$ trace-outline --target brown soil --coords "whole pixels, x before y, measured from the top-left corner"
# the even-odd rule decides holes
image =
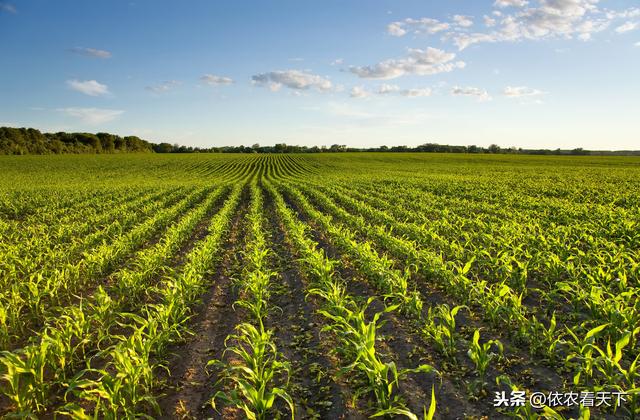
[[[265,206],[269,229],[272,234],[272,249],[276,252],[277,268],[280,274],[278,285],[274,284],[274,291],[271,304],[281,309],[273,312],[269,318],[269,325],[275,328],[275,337],[279,350],[292,366],[292,376],[290,382],[290,392],[296,404],[296,418],[329,418],[333,419],[344,418],[365,418],[347,403],[352,393],[344,382],[334,380],[338,369],[335,359],[328,356],[333,344],[326,333],[321,333],[323,318],[317,314],[314,299],[306,297],[308,282],[295,263],[296,257],[288,245],[285,229],[277,217],[271,196],[267,195]]]
[[[232,306],[237,298],[237,292],[232,286],[232,278],[238,269],[240,256],[237,246],[243,230],[242,223],[246,214],[247,190],[243,192],[241,209],[235,214],[224,249],[220,266],[211,278],[212,287],[203,295],[201,305],[193,310],[197,315],[189,322],[193,336],[184,344],[170,349],[171,356],[167,365],[171,373],[161,391],[164,395],[159,401],[163,418],[171,419],[182,418],[210,418],[219,416],[208,403],[214,392],[216,378],[211,377],[205,366],[211,359],[221,359],[225,340],[237,323],[237,316]]]

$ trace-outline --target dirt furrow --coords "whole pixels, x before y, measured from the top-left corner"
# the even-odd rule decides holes
[[[224,245],[221,262],[216,272],[211,275],[211,287],[203,296],[201,305],[194,309],[195,316],[190,322],[193,335],[186,343],[171,349],[172,356],[168,365],[171,373],[167,379],[164,387],[161,391],[164,395],[159,401],[162,413],[161,418],[172,419],[189,419],[210,418],[219,416],[208,403],[214,392],[215,378],[211,377],[206,368],[208,361],[214,359],[221,359],[226,337],[232,333],[238,318],[232,307],[237,298],[237,291],[232,285],[232,278],[238,273],[241,262],[241,255],[238,249],[238,244],[243,232],[243,222],[247,207],[248,197],[248,189],[244,188],[240,210],[235,214],[229,235]]]
[[[290,384],[292,397],[297,409],[296,418],[364,418],[361,414],[347,404],[352,392],[344,382],[334,380],[338,369],[337,361],[328,355],[333,347],[328,336],[321,333],[323,318],[317,314],[314,299],[305,297],[308,286],[308,280],[300,271],[295,261],[296,257],[287,243],[285,229],[277,217],[271,197],[267,195],[265,207],[272,243],[272,248],[276,254],[276,268],[280,274],[274,285],[271,305],[276,308],[268,319],[269,325],[275,328],[275,336],[279,350],[291,364],[292,374]]]

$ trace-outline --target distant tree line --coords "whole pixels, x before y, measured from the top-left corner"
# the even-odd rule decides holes
[[[205,148],[182,146],[175,144],[161,143],[153,145],[153,150],[157,153],[325,153],[348,152],[416,152],[449,153],[494,154],[520,154],[543,155],[640,155],[640,151],[591,151],[580,148],[572,149],[526,149],[513,147],[509,148],[502,148],[495,144],[485,147],[474,145],[465,146],[449,145],[443,145],[435,143],[426,143],[415,147],[403,146],[383,146],[372,148],[354,148],[343,145],[335,144],[329,147],[325,146],[315,146],[309,147],[305,146],[289,145],[282,143],[271,146],[261,146],[257,144],[250,146],[229,146]]]
[[[205,148],[166,143],[153,143],[134,136],[123,137],[107,133],[41,133],[38,129],[0,127],[0,154],[21,155],[28,154],[101,153],[153,152],[158,153],[328,153],[351,152],[412,152],[494,154],[576,155],[640,155],[640,151],[591,151],[578,148],[569,150],[557,149],[542,149],[502,148],[495,144],[485,147],[474,145],[462,146],[427,143],[415,147],[403,146],[383,146],[372,148],[352,148],[345,145],[334,144],[330,146],[301,146],[279,143],[272,146],[262,146],[256,143],[251,146],[228,146]]]
[[[292,145],[288,145],[284,143],[275,144],[274,146],[261,146],[257,143],[252,146],[226,146],[205,148],[186,146],[181,146],[176,144],[172,145],[168,143],[153,144],[153,150],[157,153],[311,153],[334,152],[361,151],[361,149],[348,148],[346,145],[333,145],[329,147],[323,146],[312,146],[312,147]]]
[[[53,133],[41,133],[38,129],[26,128],[20,128],[0,127],[0,154],[18,155],[35,154],[60,154],[71,153],[76,154],[87,153],[91,154],[100,153],[153,152],[152,144],[135,136],[127,136],[123,137],[106,133],[67,133],[63,132]]]

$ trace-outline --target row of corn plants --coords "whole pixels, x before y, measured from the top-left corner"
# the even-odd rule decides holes
[[[115,189],[111,193],[104,192],[96,195],[91,200],[81,201],[66,209],[58,211],[53,210],[44,217],[28,217],[24,220],[14,221],[13,229],[0,229],[0,236],[3,245],[11,245],[20,244],[23,252],[27,252],[31,249],[24,245],[29,244],[36,246],[66,246],[76,238],[95,233],[126,215],[125,211],[156,200],[178,189],[174,188],[162,188],[161,190],[129,189]],[[51,202],[43,208],[51,209]],[[32,238],[37,235],[37,240]]]
[[[385,291],[397,284],[395,294],[388,295],[401,307],[405,308],[404,312],[428,342],[432,342],[450,362],[457,364],[456,356],[457,348],[457,334],[455,330],[455,315],[466,306],[457,306],[451,309],[445,304],[430,306],[426,312],[422,309],[422,300],[418,291],[414,290],[407,296],[411,274],[408,268],[403,271],[394,268],[395,262],[385,256],[381,257],[369,242],[359,242],[355,239],[356,235],[347,228],[341,226],[333,221],[331,216],[324,214],[313,208],[306,198],[296,188],[289,185],[286,189],[299,206],[330,235],[330,239],[346,254],[350,256],[359,271],[369,279],[373,280],[376,287]],[[502,357],[503,349],[502,343],[497,340],[490,340],[480,345],[478,330],[469,344],[468,356],[475,365],[478,378],[477,387],[480,392],[487,386],[486,373],[492,358]],[[335,213],[341,214],[342,219],[349,220],[353,226],[364,232],[376,231],[375,227],[371,226],[361,217],[353,216],[338,207],[327,197],[317,190],[304,188],[308,194],[321,202],[324,207]],[[384,230],[378,230],[370,235],[390,246],[400,247],[404,250],[412,252],[413,248],[405,243],[384,236]],[[494,348],[498,353],[492,352]],[[401,284],[397,279],[402,279]]]
[[[226,189],[221,186],[200,204],[200,194],[193,195],[187,200],[163,213],[162,217],[172,222],[191,206],[198,205],[170,227],[155,246],[140,250],[132,259],[132,264],[112,276],[106,290],[101,286],[90,296],[76,304],[64,307],[61,312],[47,321],[45,328],[31,337],[29,344],[12,352],[3,352],[0,357],[3,374],[0,389],[14,404],[16,413],[27,414],[45,410],[56,393],[66,385],[78,367],[102,347],[115,340],[117,336],[111,332],[112,328],[120,328],[119,314],[140,306],[143,297],[150,287],[150,280],[171,271],[168,264],[177,251],[190,237],[194,228],[211,210]]]
[[[207,236],[196,244],[186,257],[186,262],[180,269],[166,275],[158,285],[150,286],[149,294],[154,297],[153,301],[145,304],[139,315],[125,312],[117,315],[119,333],[111,337],[115,343],[107,346],[88,360],[88,367],[69,380],[65,398],[68,402],[58,410],[58,414],[79,418],[120,418],[149,417],[161,414],[157,402],[158,373],[166,369],[164,362],[168,355],[169,346],[184,340],[188,331],[187,322],[192,315],[192,308],[210,284],[207,274],[214,269],[233,215],[238,206],[243,186],[235,185],[221,209],[210,221]]]
[[[15,221],[24,226],[38,225],[45,229],[48,225],[52,230],[56,230],[56,222],[70,222],[74,220],[82,220],[85,216],[96,213],[109,208],[109,204],[119,204],[150,192],[152,190],[129,186],[121,187],[96,188],[92,186],[85,186],[71,189],[67,188],[54,189],[46,188],[30,188],[23,185],[16,190],[0,195],[0,213],[8,220]]]
[[[38,224],[31,224],[21,227],[17,230],[0,235],[0,251],[8,257],[2,261],[2,267],[9,271],[9,275],[2,279],[4,287],[18,276],[22,277],[36,270],[41,269],[42,264],[50,264],[56,258],[61,258],[64,263],[71,260],[82,252],[97,244],[106,240],[110,240],[144,216],[137,211],[157,202],[163,202],[162,198],[171,194],[164,192],[149,193],[122,203],[111,202],[109,208],[99,209],[93,214],[86,215],[80,220],[76,220],[66,223],[62,221],[48,225]]]
[[[417,418],[416,414],[407,409],[399,393],[400,381],[409,374],[417,372],[435,372],[434,368],[426,364],[412,369],[399,369],[393,361],[383,361],[378,351],[376,343],[377,331],[381,325],[381,317],[384,313],[396,310],[399,305],[389,305],[383,311],[374,313],[370,318],[365,314],[373,298],[368,299],[365,304],[358,304],[347,291],[343,280],[339,278],[334,269],[336,262],[327,258],[322,250],[318,250],[317,244],[307,237],[307,226],[296,218],[291,209],[287,207],[281,195],[273,185],[266,183],[266,187],[273,198],[277,212],[287,231],[288,239],[300,258],[302,267],[312,280],[312,284],[307,293],[323,302],[318,312],[326,318],[328,323],[322,330],[332,332],[339,340],[337,351],[345,364],[341,370],[341,375],[352,371],[364,377],[367,385],[357,391],[355,397],[371,395],[375,398],[376,410],[374,416],[395,415],[402,415],[412,418]],[[435,410],[435,399],[433,397],[427,418],[433,417]]]
[[[631,330],[627,329],[622,337],[615,340],[617,352],[612,350],[611,337],[603,337],[596,346],[596,339],[609,325],[603,324],[580,333],[574,332],[570,326],[566,326],[564,331],[558,331],[555,314],[547,325],[539,321],[522,303],[522,296],[515,293],[504,281],[490,284],[483,280],[471,280],[465,276],[471,266],[469,262],[463,267],[457,266],[452,268],[437,255],[430,255],[411,242],[393,236],[380,227],[367,229],[363,218],[357,219],[360,223],[360,227],[380,241],[389,249],[394,250],[397,256],[415,262],[416,266],[426,271],[429,278],[440,279],[447,279],[443,289],[453,291],[457,298],[483,309],[485,317],[497,328],[507,319],[518,327],[518,338],[526,338],[534,351],[552,359],[561,359],[564,365],[575,371],[574,382],[575,386],[582,385],[585,389],[608,390],[631,393],[630,404],[626,409],[632,413],[637,411],[637,366],[638,356],[632,354],[623,361],[623,351],[628,350],[632,337],[640,331],[637,327]],[[390,225],[393,230],[399,223],[391,221]],[[329,199],[322,202],[331,207]],[[351,217],[343,211],[343,217]],[[563,339],[566,335],[570,339]]]
[[[609,332],[614,340],[620,339],[636,323],[638,315],[637,290],[629,290],[615,295],[602,291],[601,287],[591,288],[591,292],[586,296],[577,292],[585,289],[577,282],[572,282],[572,302],[587,302],[593,310],[587,313],[592,314],[592,319],[600,321],[609,321]],[[515,289],[521,300],[526,296],[527,289],[525,282],[514,288],[511,277],[495,269],[502,266],[492,259],[480,262],[486,252],[483,248],[477,247],[477,251],[467,254],[458,254],[450,255],[450,259],[456,261],[473,261],[474,272],[478,272],[478,267],[491,267],[490,271],[481,274],[479,278],[498,278],[508,286]],[[404,234],[416,240],[420,244],[429,243],[419,226],[401,222],[393,222],[391,218],[382,211],[373,209],[352,199],[350,205],[370,218],[379,222],[393,223],[398,232]],[[526,282],[527,270],[525,269],[520,274],[520,278],[524,277]],[[339,194],[340,199],[347,202],[349,197]],[[585,324],[584,332],[588,331],[593,325]],[[552,294],[539,291],[542,296]],[[562,282],[560,287],[566,287],[567,283]],[[594,309],[601,308],[600,312]]]
[[[171,224],[177,216],[202,199],[207,194],[207,189],[198,189],[185,197],[169,208],[156,213],[111,243],[104,242],[88,253],[77,263],[54,269],[48,273],[39,273],[12,285],[13,286],[0,293],[0,299],[5,305],[0,311],[0,342],[3,348],[8,348],[15,339],[19,339],[26,331],[40,325],[47,316],[53,316],[60,303],[64,304],[76,293],[107,274],[119,263],[123,261],[137,249],[141,247],[161,229]]]
[[[589,231],[584,223],[568,226],[546,227],[543,232],[540,225],[522,218],[512,223],[493,223],[476,226],[462,227],[465,242],[459,246],[450,238],[456,234],[444,234],[449,240],[442,237],[433,226],[444,223],[456,226],[459,231],[463,222],[477,220],[477,217],[460,217],[455,208],[446,210],[456,212],[434,222],[429,223],[429,227],[404,224],[399,227],[403,231],[410,230],[409,235],[418,240],[428,240],[431,245],[439,248],[452,260],[467,260],[474,258],[473,273],[482,278],[504,278],[509,280],[509,286],[526,296],[531,289],[527,282],[532,277],[542,280],[544,306],[551,309],[565,307],[568,303],[573,310],[571,315],[578,320],[584,311],[595,320],[605,320],[611,324],[620,326],[616,339],[622,337],[626,329],[638,322],[638,311],[624,308],[637,308],[638,289],[632,286],[637,283],[639,265],[633,251]],[[378,209],[388,209],[395,217],[425,220],[423,213],[404,210],[401,206],[391,206],[388,201],[368,197],[365,201],[376,202]],[[341,200],[353,207],[353,200],[339,194]],[[392,217],[381,211],[376,213],[386,220]],[[630,315],[626,320],[619,314]],[[425,205],[420,200],[420,207],[425,209]],[[499,231],[495,226],[504,226]],[[610,333],[615,334],[613,326]],[[373,217],[370,211],[367,217]],[[585,247],[591,252],[584,252]]]
[[[574,311],[563,319],[570,337],[584,335],[593,328],[605,325],[605,339],[616,342],[630,335],[627,353],[631,359],[639,354],[634,348],[635,338],[639,331],[636,327],[640,321],[640,310],[639,289],[626,287],[626,276],[619,272],[622,278],[615,282],[609,282],[620,288],[617,292],[606,290],[607,281],[597,280],[585,272],[578,276],[556,283],[554,290],[549,291],[537,290],[545,307],[561,309],[569,304]],[[493,259],[480,260],[487,252],[483,249],[470,255],[453,255],[454,259],[470,258],[474,266],[477,278],[495,278],[502,279],[506,286],[514,287],[509,277],[494,268],[502,266]],[[384,216],[382,220],[389,222],[389,218],[383,213],[351,200],[350,205],[368,217],[381,222],[380,213]],[[536,323],[536,328],[549,339],[543,348],[546,353],[554,349],[562,336],[551,337],[550,333],[555,332],[564,335],[564,331],[552,331]],[[418,228],[409,224],[396,222],[392,225],[401,233],[405,233],[414,238],[420,237]],[[516,288],[520,302],[526,295],[526,285],[523,281],[521,286]],[[590,266],[605,267],[609,265],[607,261],[601,261],[596,264],[591,263]],[[547,324],[555,326],[555,313],[546,320]],[[478,276],[478,267],[484,267],[486,271]],[[520,276],[524,276],[526,282],[527,272],[526,268]],[[559,290],[563,299],[557,300]],[[590,319],[584,322],[585,313]],[[342,201],[349,201],[343,195]],[[525,337],[530,331],[524,330]],[[496,242],[501,243],[498,237]]]
[[[217,408],[219,401],[242,410],[247,418],[260,419],[272,418],[274,404],[278,397],[287,403],[291,412],[291,418],[295,418],[295,407],[292,399],[287,390],[290,373],[290,365],[278,351],[273,337],[274,329],[265,326],[265,319],[270,312],[280,308],[270,307],[271,283],[277,273],[268,267],[271,251],[267,243],[263,211],[263,193],[256,180],[250,183],[251,200],[248,214],[246,218],[248,232],[243,261],[244,268],[235,283],[239,289],[239,298],[233,306],[243,309],[250,319],[240,323],[235,328],[235,332],[226,338],[223,360],[211,360],[207,366],[216,366],[220,371],[220,377],[216,384],[219,389],[211,399],[212,407]]]
[[[181,196],[170,195],[163,199],[159,196],[152,196],[140,201],[135,201],[132,205],[120,206],[114,210],[120,218],[95,232],[82,235],[66,246],[58,243],[51,244],[45,239],[40,240],[37,234],[33,236],[35,242],[18,246],[7,246],[1,251],[6,257],[0,264],[3,271],[6,275],[2,278],[0,287],[5,290],[15,287],[19,288],[25,284],[46,282],[47,277],[56,277],[56,272],[63,271],[65,267],[72,267],[78,265],[82,259],[91,253],[92,249],[106,243],[113,242],[125,235],[126,231],[134,227],[139,223],[161,211],[166,206],[176,202]],[[51,304],[55,305],[58,298],[63,296],[65,292],[75,292],[71,290],[48,290],[47,294],[51,296]],[[88,220],[86,224],[101,225],[94,220]]]
[[[369,242],[359,241],[354,233],[343,227],[333,222],[332,217],[322,213],[313,208],[304,195],[295,187],[291,184],[284,184],[287,192],[304,212],[328,234],[328,239],[341,251],[350,256],[359,271],[383,294],[384,298],[400,307],[402,311],[415,317],[419,317],[423,309],[423,302],[418,291],[411,289],[409,285],[410,269],[402,271],[394,269],[395,262],[383,255],[379,255]],[[312,190],[315,198],[317,195],[317,191]]]

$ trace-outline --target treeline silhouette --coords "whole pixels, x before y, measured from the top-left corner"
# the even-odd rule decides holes
[[[153,152],[152,144],[135,136],[129,136],[123,137],[107,133],[67,133],[63,132],[53,133],[41,133],[38,129],[28,128],[22,128],[0,127],[0,154],[18,155],[35,154],[79,154],[142,152]]]
[[[345,145],[334,144],[330,146],[301,146],[279,143],[272,146],[262,146],[256,143],[251,146],[228,146],[204,148],[165,143],[156,144],[131,135],[123,137],[107,133],[41,133],[38,129],[0,127],[0,154],[11,155],[41,154],[120,153],[142,152],[157,153],[329,153],[352,152],[426,152],[439,153],[506,154],[565,155],[640,155],[640,151],[591,151],[578,148],[569,150],[563,149],[543,149],[503,148],[495,144],[485,147],[475,145],[463,146],[426,143],[415,147],[403,146],[383,146],[372,148],[352,148]]]

